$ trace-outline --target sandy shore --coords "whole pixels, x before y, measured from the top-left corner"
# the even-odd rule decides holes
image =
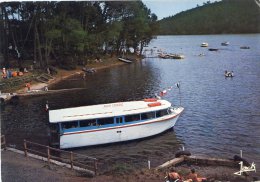
[[[79,66],[74,70],[66,70],[58,69],[58,72],[55,76],[54,74],[54,78],[50,80],[46,83],[36,82],[32,82],[30,90],[31,88],[32,92],[34,90],[44,90],[44,88],[57,83],[62,80],[68,79],[68,78],[78,74],[82,74],[83,76],[82,65],[80,68]],[[89,68],[95,68],[97,71],[97,75],[99,71],[117,66],[124,65],[126,65],[126,63],[121,62],[116,59],[118,58],[111,58],[102,62],[95,62],[86,66]],[[25,87],[22,88],[15,91],[17,93],[26,93],[28,89]]]

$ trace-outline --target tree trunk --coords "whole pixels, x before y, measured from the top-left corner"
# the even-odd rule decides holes
[[[47,68],[49,64],[49,56],[51,52],[52,40],[48,41],[46,38],[45,45],[45,61]]]
[[[36,34],[37,34],[36,31],[37,26],[36,25],[36,21],[35,19],[34,28],[34,58],[32,59],[34,59],[33,63],[36,64],[37,62],[37,47]]]
[[[39,37],[38,29],[36,27],[36,40],[38,52],[39,57],[40,67],[43,68],[43,62],[41,49],[41,45]]]
[[[3,27],[2,25],[3,29],[1,35],[1,39],[2,45],[1,50],[3,53],[4,58],[3,65],[3,66],[8,67],[9,67],[10,63],[9,62],[8,47],[9,39],[8,32],[10,32],[10,26],[7,12],[6,11],[4,6],[2,9],[2,17],[6,16],[5,17],[5,20],[3,22]],[[3,39],[3,43],[2,41]]]
[[[139,54],[141,57],[142,53],[144,47],[144,43],[145,42],[141,41],[140,46],[140,52]]]

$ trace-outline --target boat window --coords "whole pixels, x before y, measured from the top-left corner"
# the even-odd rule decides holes
[[[155,112],[149,112],[147,113],[142,113],[141,116],[141,120],[143,120],[155,118]]]
[[[84,120],[80,121],[80,127],[85,127],[92,126],[96,126],[96,120],[94,119],[90,120]]]
[[[76,121],[72,121],[74,122],[67,122],[61,123],[62,130],[63,129],[67,129],[74,128],[78,127],[78,122]]]
[[[129,115],[125,116],[125,122],[129,122],[138,121],[140,120],[140,114],[137,114],[133,115]]]
[[[121,117],[116,117],[115,120],[117,124],[122,123],[123,122],[123,118]]]
[[[98,119],[98,125],[103,125],[110,124],[114,124],[114,118],[112,117],[110,118],[106,118]]]
[[[156,117],[160,117],[164,116],[168,114],[167,109],[163,109],[165,110],[156,111]]]

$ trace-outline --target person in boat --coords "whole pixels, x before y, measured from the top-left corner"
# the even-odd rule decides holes
[[[198,177],[198,175],[195,170],[196,169],[191,169],[191,171],[189,175],[188,176],[188,181],[191,182],[206,182],[206,178],[200,177]]]
[[[231,71],[230,76],[233,77],[234,75],[233,71]]]
[[[229,75],[230,71],[229,73],[226,69],[224,75],[225,77],[229,77]]]
[[[226,70],[224,75],[227,77],[233,77],[233,71],[231,71],[231,72]]]

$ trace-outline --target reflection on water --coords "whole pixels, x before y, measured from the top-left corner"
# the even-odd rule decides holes
[[[96,74],[88,75],[85,81],[79,75],[61,82],[49,89],[78,88],[86,88],[76,91],[22,99],[17,106],[6,106],[1,114],[1,123],[2,133],[6,135],[9,143],[21,145],[23,139],[27,139],[45,144],[47,144],[48,116],[44,109],[47,99],[51,109],[55,109],[104,103],[141,99],[154,96],[154,94],[180,81],[182,104],[186,109],[177,122],[175,130],[147,139],[119,144],[75,149],[78,152],[97,157],[104,162],[108,162],[120,160],[131,160],[143,163],[150,158],[153,166],[173,158],[175,150],[179,150],[181,143],[194,154],[226,157],[231,158],[243,149],[243,156],[260,165],[260,60],[260,35],[225,35],[203,36],[160,36],[152,42],[149,49],[156,47],[172,53],[182,53],[186,56],[183,61],[154,58],[148,58],[138,62],[100,71]],[[174,104],[179,104],[179,96],[178,91],[175,87],[165,98]],[[219,48],[217,52],[211,52],[199,46],[203,42],[208,42],[211,48]],[[235,78],[224,79],[224,70],[234,70]],[[224,41],[229,41],[230,45],[226,47],[219,45]],[[241,45],[251,46],[248,50],[239,49]],[[201,52],[206,56],[198,56]]]

